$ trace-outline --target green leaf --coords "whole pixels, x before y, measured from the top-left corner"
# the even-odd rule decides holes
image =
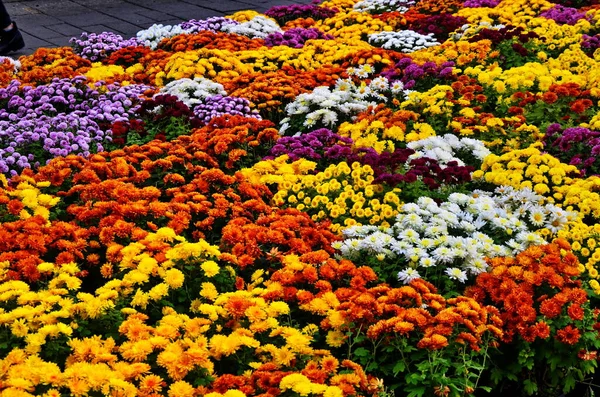
[[[529,379],[525,379],[527,380],[524,380],[523,384],[525,392],[529,395],[533,395],[537,392],[538,388],[537,384]]]
[[[416,387],[410,389],[412,389],[408,395],[406,396],[409,397],[419,397],[424,395],[425,391],[425,387],[423,386],[418,386]]]
[[[567,392],[572,390],[575,386],[576,385],[576,381],[574,377],[571,375],[569,375],[565,377],[563,391]]]
[[[396,363],[393,368],[393,375],[396,376],[397,376],[398,373],[403,372],[406,368],[404,361],[400,361]]]
[[[368,354],[369,356],[370,351],[365,348],[361,347],[359,348],[358,348],[354,351],[354,355],[358,357],[366,357]]]

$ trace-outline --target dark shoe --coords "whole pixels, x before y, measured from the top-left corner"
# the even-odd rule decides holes
[[[15,51],[22,49],[25,45],[23,38],[14,21],[13,23],[13,28],[8,31],[1,31],[0,36],[0,56],[3,56]]]

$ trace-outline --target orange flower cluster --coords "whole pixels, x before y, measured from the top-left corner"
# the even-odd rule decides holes
[[[277,129],[273,128],[274,124],[269,120],[260,121],[256,119],[239,116],[222,116],[211,120],[210,124],[202,128],[193,130],[191,136],[181,136],[178,140],[193,150],[205,153],[215,162],[212,166],[225,168],[229,170],[237,170],[247,165],[254,164],[267,154],[269,148],[279,137]]]
[[[36,85],[49,83],[55,78],[72,78],[78,75],[83,75],[90,69],[91,65],[90,61],[75,54],[72,48],[68,47],[61,47],[57,48],[38,48],[32,55],[20,57],[21,67],[18,77],[22,84]]]
[[[419,12],[431,15],[450,13],[454,13],[463,7],[463,1],[459,0],[420,0],[416,8]]]
[[[371,48],[362,50],[358,50],[350,54],[341,61],[341,65],[343,68],[356,67],[366,64],[370,65],[376,73],[377,73],[394,64],[401,59],[406,57],[405,55],[393,50],[389,50],[381,48],[373,47]]]
[[[14,67],[12,63],[8,58],[5,58],[0,61],[0,87],[3,87],[7,85],[14,77]]]
[[[409,286],[393,288],[384,283],[368,288],[368,284],[377,281],[377,274],[368,266],[359,267],[347,260],[337,261],[324,251],[317,251],[298,256],[293,255],[282,258],[283,267],[272,274],[271,281],[281,286],[264,296],[269,299],[282,299],[300,304],[300,309],[324,317],[320,324],[321,328],[333,334],[344,335],[351,323],[353,331],[358,328],[365,328],[367,337],[373,340],[388,340],[395,335],[417,335],[415,342],[419,348],[437,350],[453,342],[468,344],[477,352],[482,346],[482,337],[489,332],[496,337],[502,337],[502,321],[497,310],[491,306],[483,306],[473,298],[463,296],[447,299],[438,294],[433,285],[421,279],[414,280]],[[330,345],[335,346],[337,342],[329,341]]]
[[[570,250],[570,246],[565,240],[557,239],[554,243],[542,246],[533,246],[514,257],[499,257],[488,260],[493,270],[478,276],[475,286],[468,288],[465,294],[481,302],[490,302],[499,308],[501,317],[504,322],[504,332],[503,341],[509,343],[519,336],[529,343],[539,339],[547,339],[551,334],[550,324],[560,316],[569,318],[571,322],[582,320],[584,316],[584,307],[588,301],[587,292],[581,288],[581,281],[574,279],[580,272],[578,259]],[[579,331],[570,326],[556,333],[556,337],[561,343],[575,344],[579,337]]]
[[[226,91],[232,96],[246,98],[251,102],[251,106],[259,110],[262,116],[273,120],[273,113],[282,113],[285,106],[301,93],[306,93],[318,86],[332,86],[337,79],[347,77],[345,69],[338,67],[327,67],[312,71],[301,71],[285,65],[282,69],[273,72],[244,74],[236,78],[222,82]]]
[[[158,44],[158,49],[174,52],[180,52],[196,50],[203,48],[212,49],[228,50],[233,52],[238,51],[257,49],[264,46],[264,40],[259,38],[253,39],[241,35],[221,32],[216,33],[209,31],[202,31],[192,34],[183,34],[164,39]]]
[[[252,218],[254,214],[271,213],[271,208],[267,203],[272,194],[265,185],[250,185],[239,172],[234,176],[227,175],[219,169],[217,159],[224,158],[226,165],[233,167],[232,162],[244,157],[246,150],[256,147],[275,137],[278,132],[270,127],[271,123],[237,116],[216,119],[213,124],[197,131],[194,135],[183,137],[172,142],[153,141],[145,145],[128,147],[108,153],[96,154],[87,159],[76,156],[55,159],[35,174],[28,169],[24,174],[34,177],[38,182],[49,181],[52,185],[51,190],[64,199],[57,207],[66,213],[65,219],[88,229],[89,237],[99,249],[101,245],[106,247],[144,238],[148,231],[164,226],[170,227],[178,234],[195,239],[206,238],[205,233],[211,231],[211,241],[219,241],[221,228],[227,220],[243,216]]]
[[[291,208],[281,210],[262,216],[255,220],[244,217],[233,219],[222,229],[222,247],[224,251],[232,253],[237,259],[236,264],[243,268],[254,265],[258,261],[277,258],[281,255],[296,254],[305,254],[309,252],[323,249],[330,253],[334,253],[330,244],[338,239],[334,234],[330,232],[328,224],[316,224],[306,213]]]
[[[323,315],[331,308],[331,302],[319,301],[315,303],[314,299],[321,298],[324,294],[331,294],[335,289],[339,299],[343,299],[353,294],[355,289],[360,291],[365,290],[367,284],[377,280],[377,274],[369,267],[357,267],[353,262],[346,260],[338,261],[332,258],[330,254],[324,250],[320,250],[307,253],[300,256],[292,255],[281,258],[283,267],[274,272],[270,279],[282,287],[271,291],[265,295],[265,299],[283,299],[288,302],[297,302],[304,305],[312,303],[310,307],[304,309]]]
[[[70,223],[58,221],[48,223],[42,216],[34,216],[24,220],[19,220],[12,222],[4,222],[0,224],[0,262],[9,261],[9,269],[6,275],[7,279],[22,280],[33,283],[40,279],[40,273],[36,267],[43,262],[55,262],[57,265],[83,260],[85,256],[86,249],[91,242],[87,241],[89,232],[85,229]],[[99,258],[95,255],[87,255],[88,262],[97,262]],[[13,212],[16,206],[9,202],[9,207]]]
[[[287,22],[283,27],[282,25],[282,30],[286,31],[295,28],[304,28],[306,29],[315,27],[316,23],[316,21],[312,18],[299,18],[297,19],[291,20]]]
[[[390,128],[397,125],[401,130],[406,131],[407,129],[407,123],[413,121],[417,121],[419,117],[418,113],[408,110],[399,110],[395,111],[391,109],[384,104],[380,104],[375,107],[372,107],[361,113],[357,117],[356,122],[357,124],[364,120],[367,120],[369,125],[376,121],[379,121],[383,123],[385,128]]]
[[[469,65],[475,65],[486,64],[500,55],[499,51],[492,51],[492,44],[490,40],[482,40],[471,43],[464,41],[454,41],[448,40],[438,46],[428,48],[427,51],[420,51],[410,54],[413,61],[420,64],[429,61],[433,61],[440,64],[446,61],[454,61],[458,67],[465,67]]]
[[[371,340],[388,339],[396,335],[411,335],[414,331],[420,339],[417,344],[418,348],[434,350],[441,349],[454,341],[463,344],[467,344],[477,352],[482,346],[484,334],[489,332],[498,337],[502,336],[502,322],[494,306],[483,306],[474,299],[463,296],[447,299],[438,294],[433,285],[421,279],[416,279],[408,286],[397,288],[382,285],[362,291],[355,290],[345,300],[335,291],[341,303],[336,310],[344,318],[346,323],[351,322],[368,326],[367,335]],[[345,329],[331,322],[336,316],[330,313],[328,321],[321,322],[324,328]]]

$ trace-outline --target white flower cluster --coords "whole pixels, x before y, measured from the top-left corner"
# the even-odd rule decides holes
[[[363,0],[356,3],[353,8],[358,11],[363,12],[367,12],[373,14],[379,14],[385,12],[391,12],[396,11],[402,13],[407,12],[410,8],[416,4],[416,2],[411,0]]]
[[[449,37],[457,41],[463,38],[469,38],[473,36],[483,29],[485,28],[493,30],[500,30],[506,26],[502,24],[497,24],[493,25],[487,21],[481,21],[478,25],[466,24],[462,26],[454,33]]]
[[[544,244],[545,240],[532,230],[547,228],[555,233],[576,215],[551,204],[541,205],[543,198],[529,189],[518,190],[508,187],[500,187],[493,193],[476,191],[469,195],[458,193],[451,194],[446,202],[439,205],[431,198],[423,197],[415,203],[404,204],[393,226],[383,229],[373,226],[350,227],[343,231],[345,240],[332,244],[345,259],[356,260],[363,256],[375,256],[382,260],[387,259],[406,267],[398,273],[398,279],[406,284],[420,276],[419,272],[435,266],[443,266],[445,274],[452,279],[465,282],[469,275],[476,275],[487,270],[486,257],[513,256],[530,246]]]
[[[409,157],[409,161],[416,158],[427,157],[438,161],[441,167],[445,167],[450,161],[456,161],[460,166],[464,166],[465,162],[460,158],[456,156],[470,156],[481,161],[491,153],[480,140],[469,138],[459,138],[452,134],[446,134],[442,136],[435,136],[411,142],[407,144],[408,148],[415,150],[415,153]]]
[[[276,22],[262,15],[258,15],[249,21],[235,25],[225,25],[220,29],[225,32],[238,34],[250,37],[251,38],[266,38],[269,34],[278,32],[283,34],[283,32]]]
[[[368,35],[368,40],[370,44],[381,47],[385,49],[393,50],[405,53],[409,53],[441,44],[435,38],[433,33],[431,33],[424,35],[411,30],[402,30],[404,31],[390,32],[381,32]]]
[[[7,59],[10,65],[11,64],[13,68],[13,72],[16,73],[21,69],[21,64],[19,60],[11,58],[11,57],[4,56],[0,56],[0,63],[4,63]]]
[[[338,79],[333,89],[325,86],[316,87],[312,92],[298,95],[295,100],[286,106],[287,117],[281,121],[280,134],[284,135],[290,127],[292,119],[302,118],[304,127],[310,128],[318,125],[330,128],[335,127],[341,117],[352,118],[369,107],[377,104],[386,102],[392,95],[406,97],[409,91],[404,89],[402,82],[396,82],[390,86],[389,80],[381,76],[373,79],[368,84],[362,80],[357,84],[351,78],[345,79]],[[366,79],[373,71],[370,65],[362,65],[361,67],[348,69],[348,75]],[[300,131],[294,134],[300,136]]]
[[[219,95],[227,96],[227,94],[224,88],[221,84],[217,83],[205,78],[199,77],[192,79],[187,78],[179,79],[171,82],[162,88],[157,95],[164,94],[168,94],[176,96],[191,109],[198,104],[203,102],[202,100],[210,96]]]
[[[181,34],[194,32],[194,28],[186,29],[183,28],[179,25],[170,25],[154,24],[147,29],[139,31],[136,35],[137,39],[141,42],[146,46],[152,49],[156,49],[161,40]]]

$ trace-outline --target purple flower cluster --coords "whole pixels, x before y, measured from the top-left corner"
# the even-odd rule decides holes
[[[453,72],[454,62],[449,61],[444,63],[439,66],[434,62],[426,62],[422,65],[418,65],[409,58],[403,58],[397,62],[394,66],[382,72],[381,75],[387,78],[392,83],[396,81],[401,81],[406,89],[428,89],[440,83],[439,80],[444,80],[453,79]]]
[[[80,38],[73,37],[69,40],[75,52],[84,58],[88,59],[91,61],[101,61],[117,50],[128,47],[135,47],[142,44],[135,38],[125,39],[120,35],[110,32],[103,32],[99,34],[93,33],[87,33],[83,32]]]
[[[590,36],[586,34],[583,34],[582,37],[581,47],[585,53],[589,55],[590,56],[592,56],[596,49],[600,48],[600,35],[598,35]]]
[[[284,33],[277,32],[269,34],[265,39],[265,46],[270,47],[283,45],[295,48],[302,48],[307,40],[319,39],[330,40],[334,38],[332,35],[326,34],[316,28],[311,28],[307,29],[303,28],[294,28],[284,32]]]
[[[315,4],[305,5],[294,4],[290,5],[274,6],[264,13],[266,15],[276,20],[280,25],[284,25],[287,21],[300,18],[311,18],[315,20],[319,20],[329,18],[335,15],[338,11],[337,9],[319,6]]]
[[[193,111],[196,117],[206,125],[212,118],[225,115],[238,115],[251,118],[260,119],[261,118],[257,111],[251,110],[247,99],[235,97],[219,95],[210,96],[203,100],[203,102],[194,106]]]
[[[485,7],[493,8],[497,6],[500,2],[500,0],[466,0],[463,4],[464,7],[476,8]]]
[[[270,151],[268,155],[265,159],[273,159],[282,155],[288,155],[291,160],[295,161],[302,158],[313,161],[326,160],[327,164],[333,161],[340,161],[346,159],[351,155],[353,140],[347,137],[343,137],[326,128],[322,128],[299,136],[293,137],[284,137],[280,138]]]
[[[540,16],[551,19],[560,24],[576,25],[577,21],[586,17],[585,12],[579,12],[576,8],[566,7],[557,3],[555,6],[548,10],[540,14]]]
[[[0,172],[14,176],[23,168],[40,166],[56,156],[65,156],[69,154],[77,154],[85,156],[104,149],[103,144],[111,140],[110,126],[114,121],[128,120],[134,113],[138,99],[149,87],[137,85],[122,87],[118,84],[104,85],[97,83],[97,89],[90,88],[85,77],[79,76],[72,79],[55,79],[49,84],[35,87],[27,86],[21,87],[18,81],[12,81],[6,88],[0,88]],[[19,155],[22,149],[27,150],[28,156]]]
[[[237,25],[240,23],[229,18],[221,17],[213,17],[203,20],[197,20],[193,19],[186,22],[180,24],[181,28],[187,30],[191,32],[206,31],[210,31],[215,33],[221,31],[222,27],[230,25]]]
[[[593,131],[583,127],[577,127],[567,128],[563,130],[560,124],[555,123],[548,126],[544,140],[545,140],[546,150],[563,161],[575,166],[581,171],[583,175],[600,174],[600,164],[597,163],[597,159],[600,154],[600,131]]]

